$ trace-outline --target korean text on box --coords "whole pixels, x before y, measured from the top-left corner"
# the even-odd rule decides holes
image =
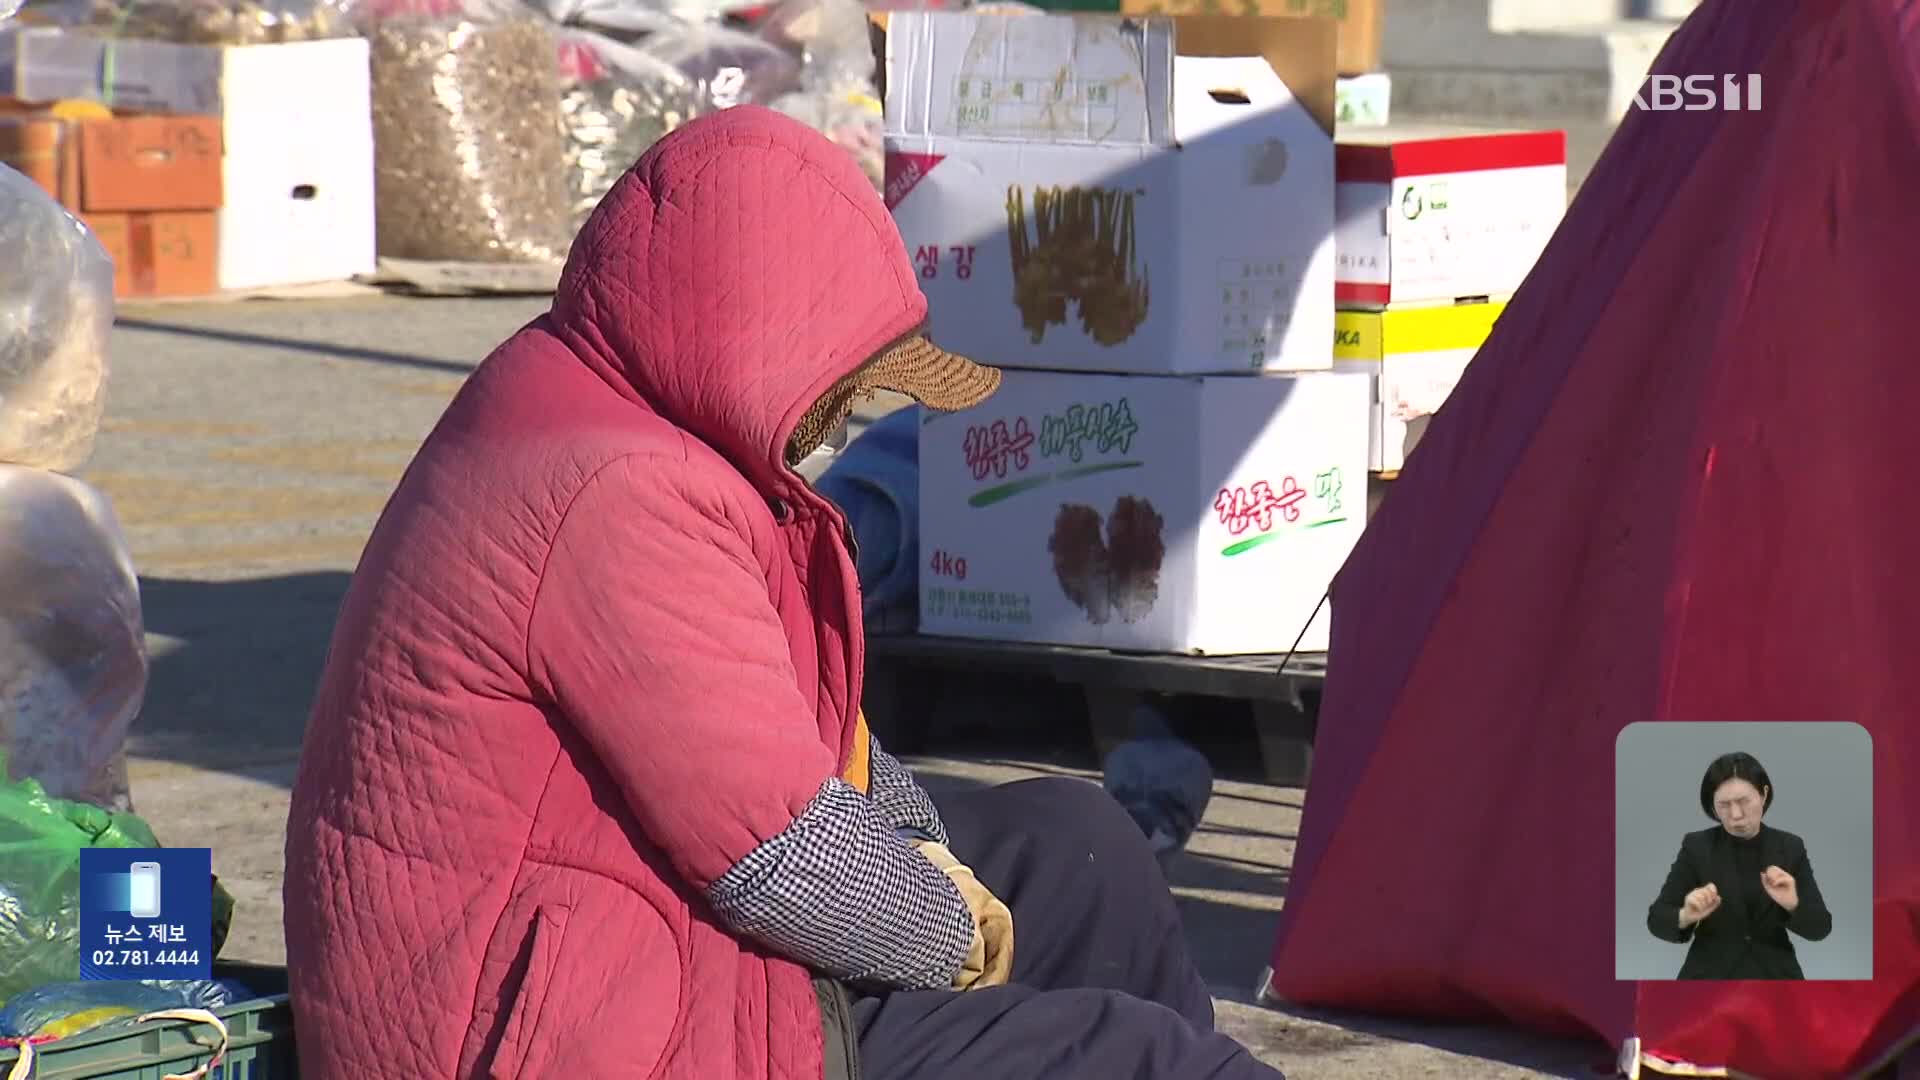
[[[946,345],[1002,367],[1144,374],[1246,373],[1329,368],[1333,293],[1332,119],[1336,24],[1328,20],[1211,17],[1019,16],[902,12],[890,20],[887,43],[887,199],[930,298],[933,334]]]
[[[1153,377],[1013,371],[987,403],[962,413],[929,416],[919,439],[921,630],[951,636],[1174,653],[1238,654],[1326,649],[1329,612],[1319,601],[1365,525],[1369,382],[1365,375]]]

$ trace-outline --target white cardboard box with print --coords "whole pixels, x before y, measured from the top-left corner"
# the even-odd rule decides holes
[[[1316,607],[1365,526],[1370,379],[1363,374],[1319,373],[1301,376],[1112,376],[1010,371],[1001,390],[976,410],[927,417],[920,434],[920,629],[930,634],[1154,652],[1240,654],[1326,649],[1329,610]]]
[[[1000,367],[1148,374],[1327,370],[1334,303],[1332,70],[1337,24],[1319,19],[1148,18],[900,12],[888,24],[886,198],[930,300],[932,334],[943,345]],[[1295,83],[1325,91],[1310,99],[1294,94]]]

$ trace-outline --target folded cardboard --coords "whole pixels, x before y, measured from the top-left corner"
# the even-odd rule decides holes
[[[1427,424],[1455,387],[1507,304],[1503,301],[1388,309],[1381,311],[1341,311],[1336,318],[1335,369],[1369,375],[1373,388],[1369,435],[1369,470],[1397,474],[1426,429]]]
[[[82,218],[114,261],[116,298],[147,298],[203,296],[218,291],[218,214],[213,211],[142,212],[85,214]]]
[[[1437,126],[1391,125],[1340,131],[1337,151],[1338,299],[1342,307],[1383,308],[1391,304],[1448,302],[1513,294],[1528,273],[1565,213],[1567,184],[1566,139],[1563,131],[1499,131]]]
[[[1269,17],[1305,17],[1330,19],[1338,22],[1337,72],[1343,76],[1376,72],[1381,66],[1384,0],[1119,0],[1119,11],[1124,14],[1206,14]]]
[[[887,199],[931,301],[932,330],[944,344],[1003,367],[1096,372],[1180,374],[1328,369],[1333,303],[1332,186],[1333,22],[1313,19],[1183,18],[895,12],[887,36]]]
[[[0,116],[0,160],[30,177],[75,213],[216,210],[223,204],[221,131],[218,119],[196,116],[136,116],[77,121],[29,113]]]
[[[244,46],[185,45],[137,40],[115,40],[43,28],[0,29],[0,92],[34,103],[73,99],[108,102],[118,109],[218,117],[223,153],[218,269],[221,289],[246,289],[350,278],[374,270],[373,152],[368,42],[359,38]]]
[[[920,432],[920,627],[929,634],[1167,653],[1244,654],[1326,649],[1328,612],[1319,602],[1365,525],[1368,380],[1364,375],[1327,372],[1296,376],[1155,377],[1009,371],[1000,390],[982,406],[957,414],[929,415]]]

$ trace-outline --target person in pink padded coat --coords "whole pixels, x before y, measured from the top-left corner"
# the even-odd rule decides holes
[[[899,234],[858,164],[818,133],[772,111],[746,105],[690,123],[658,143],[614,187],[575,242],[551,307],[482,362],[419,450],[374,531],[340,610],[292,797],[284,891],[288,961],[305,1078],[632,1077],[660,1080],[1059,1080],[1113,1076],[1266,1080],[1279,1076],[1214,1029],[1211,999],[1187,954],[1176,910],[1145,837],[1096,784],[1047,778],[934,801],[869,734],[858,709],[865,650],[846,519],[793,469],[871,389],[895,389],[943,411],[976,405],[998,386],[998,373],[936,348],[922,333],[928,307]]]

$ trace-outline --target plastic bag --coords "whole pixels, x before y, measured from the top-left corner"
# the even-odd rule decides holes
[[[0,461],[65,472],[77,470],[91,454],[104,407],[108,341],[114,316],[112,260],[95,237],[37,184],[12,168],[0,166],[0,301]]]
[[[853,93],[873,94],[876,68],[868,11],[859,0],[784,0],[772,9],[756,30],[758,38],[800,58],[802,65],[799,80],[799,88],[839,100]]]
[[[628,0],[544,0],[550,13],[573,21],[555,30],[561,46],[564,89],[562,101],[572,230],[577,232],[614,183],[653,142],[698,115],[744,101],[769,101],[796,84],[802,61],[753,35],[714,25],[686,23],[658,8]],[[635,44],[636,31],[647,31]]]
[[[350,22],[362,35],[384,22],[403,19],[442,20],[451,23],[464,19],[479,22],[489,22],[528,17],[527,8],[517,0],[334,0],[342,5]]]
[[[557,263],[563,260],[572,237],[568,211],[561,104],[562,95],[555,37],[547,26],[529,17],[488,23],[399,17],[377,20],[365,30],[371,42],[372,107],[376,154],[376,246],[381,257],[492,263]]]
[[[653,35],[641,45],[642,51],[680,71],[699,88],[702,108],[721,109],[748,103],[765,103],[799,88],[802,59],[757,35],[714,24],[692,24],[676,32]]]
[[[142,1014],[170,1009],[193,1008],[215,1011],[252,996],[245,988],[231,982],[208,980],[92,980],[54,983],[33,988],[11,997],[0,1010],[0,1037],[16,1039],[62,1038],[117,1022],[123,1023]]]
[[[293,42],[351,36],[354,31],[343,6],[330,0],[83,0],[75,28],[122,38],[132,38],[188,44],[241,45]]]
[[[801,92],[787,95],[772,102],[772,107],[815,128],[853,155],[878,189],[884,185],[884,116],[881,103],[869,93],[856,90],[835,93]]]
[[[698,113],[695,91],[683,80],[666,78],[644,81],[615,76],[579,81],[564,93],[562,103],[567,142],[565,160],[569,186],[571,228],[577,233],[620,176],[655,142]]]
[[[0,1000],[46,984],[79,979],[79,852],[86,847],[152,848],[159,845],[145,822],[130,814],[114,814],[95,806],[50,798],[37,782],[27,780],[0,785]]]
[[[701,5],[712,10],[681,13],[662,3],[651,3],[644,0],[526,0],[526,4],[557,25],[573,29],[587,29],[613,40],[631,43],[637,35],[676,32],[689,23],[721,18],[727,0]]]
[[[53,797],[87,802],[117,810],[130,809],[124,753],[127,732],[142,703],[148,677],[142,613],[135,570],[122,532],[108,500],[91,486],[59,474],[17,466],[0,466],[0,736],[12,770],[7,779],[35,778]]]

